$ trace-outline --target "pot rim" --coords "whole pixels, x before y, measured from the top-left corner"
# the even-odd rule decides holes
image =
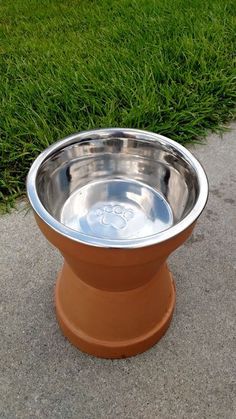
[[[84,131],[70,135],[48,147],[35,159],[28,173],[26,184],[28,198],[33,209],[36,213],[48,226],[61,235],[81,244],[98,247],[125,249],[129,249],[145,247],[163,242],[173,238],[181,233],[193,224],[201,214],[207,202],[209,189],[207,176],[202,166],[192,153],[183,146],[176,142],[162,135],[148,131],[128,128],[104,128]],[[155,234],[140,238],[124,239],[119,240],[115,239],[108,239],[100,237],[91,236],[72,229],[63,224],[52,216],[43,205],[37,193],[36,182],[38,171],[43,162],[56,152],[65,147],[76,143],[90,139],[108,138],[118,136],[125,138],[133,138],[151,141],[155,141],[160,144],[170,146],[179,152],[195,171],[198,180],[199,190],[199,194],[195,204],[191,210],[182,220],[165,230]]]

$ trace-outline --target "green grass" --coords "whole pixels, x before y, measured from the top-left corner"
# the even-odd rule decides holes
[[[183,143],[194,140],[219,126],[235,116],[235,75],[233,66],[235,43],[235,15],[236,1],[228,0],[88,0],[2,0],[0,4],[0,151],[1,155],[0,186],[0,200],[8,205],[18,196],[24,192],[26,175],[32,161],[50,143],[76,131],[97,127],[126,126],[156,131]]]

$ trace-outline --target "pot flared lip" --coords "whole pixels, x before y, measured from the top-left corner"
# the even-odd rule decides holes
[[[177,236],[184,231],[194,223],[200,215],[206,204],[208,197],[208,180],[205,172],[202,166],[189,150],[180,144],[162,135],[148,131],[128,128],[107,128],[103,129],[97,129],[79,132],[66,137],[45,149],[34,161],[29,171],[26,182],[28,198],[33,209],[40,219],[52,229],[59,234],[76,242],[90,246],[110,248],[126,249],[139,248],[154,245],[171,239]],[[168,146],[180,153],[194,171],[198,180],[199,192],[195,205],[185,217],[177,223],[165,230],[145,237],[128,239],[108,239],[89,235],[72,229],[63,224],[52,216],[46,209],[39,198],[36,185],[38,171],[45,160],[60,150],[68,146],[87,140],[107,139],[116,137],[145,140],[157,143],[164,146]]]

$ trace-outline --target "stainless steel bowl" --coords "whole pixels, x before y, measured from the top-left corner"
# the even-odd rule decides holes
[[[208,193],[208,182],[202,166],[188,150],[179,144],[163,136],[145,131],[129,129],[110,128],[83,132],[68,137],[56,143],[42,152],[32,165],[27,178],[27,191],[31,205],[40,218],[53,229],[72,240],[94,246],[118,248],[137,248],[162,242],[176,236],[192,224],[198,217],[206,204]]]

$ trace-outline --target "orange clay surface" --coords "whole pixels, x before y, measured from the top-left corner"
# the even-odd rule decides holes
[[[85,352],[102,358],[121,358],[135,355],[144,351],[156,343],[166,331],[169,325],[173,314],[175,303],[175,288],[173,280],[166,263],[167,257],[189,237],[193,229],[193,225],[179,235],[165,242],[151,246],[135,249],[115,249],[90,246],[79,243],[62,236],[45,224],[39,217],[35,215],[39,227],[48,240],[59,249],[65,260],[62,270],[57,279],[55,294],[56,310],[58,321],[63,332],[70,342]]]

